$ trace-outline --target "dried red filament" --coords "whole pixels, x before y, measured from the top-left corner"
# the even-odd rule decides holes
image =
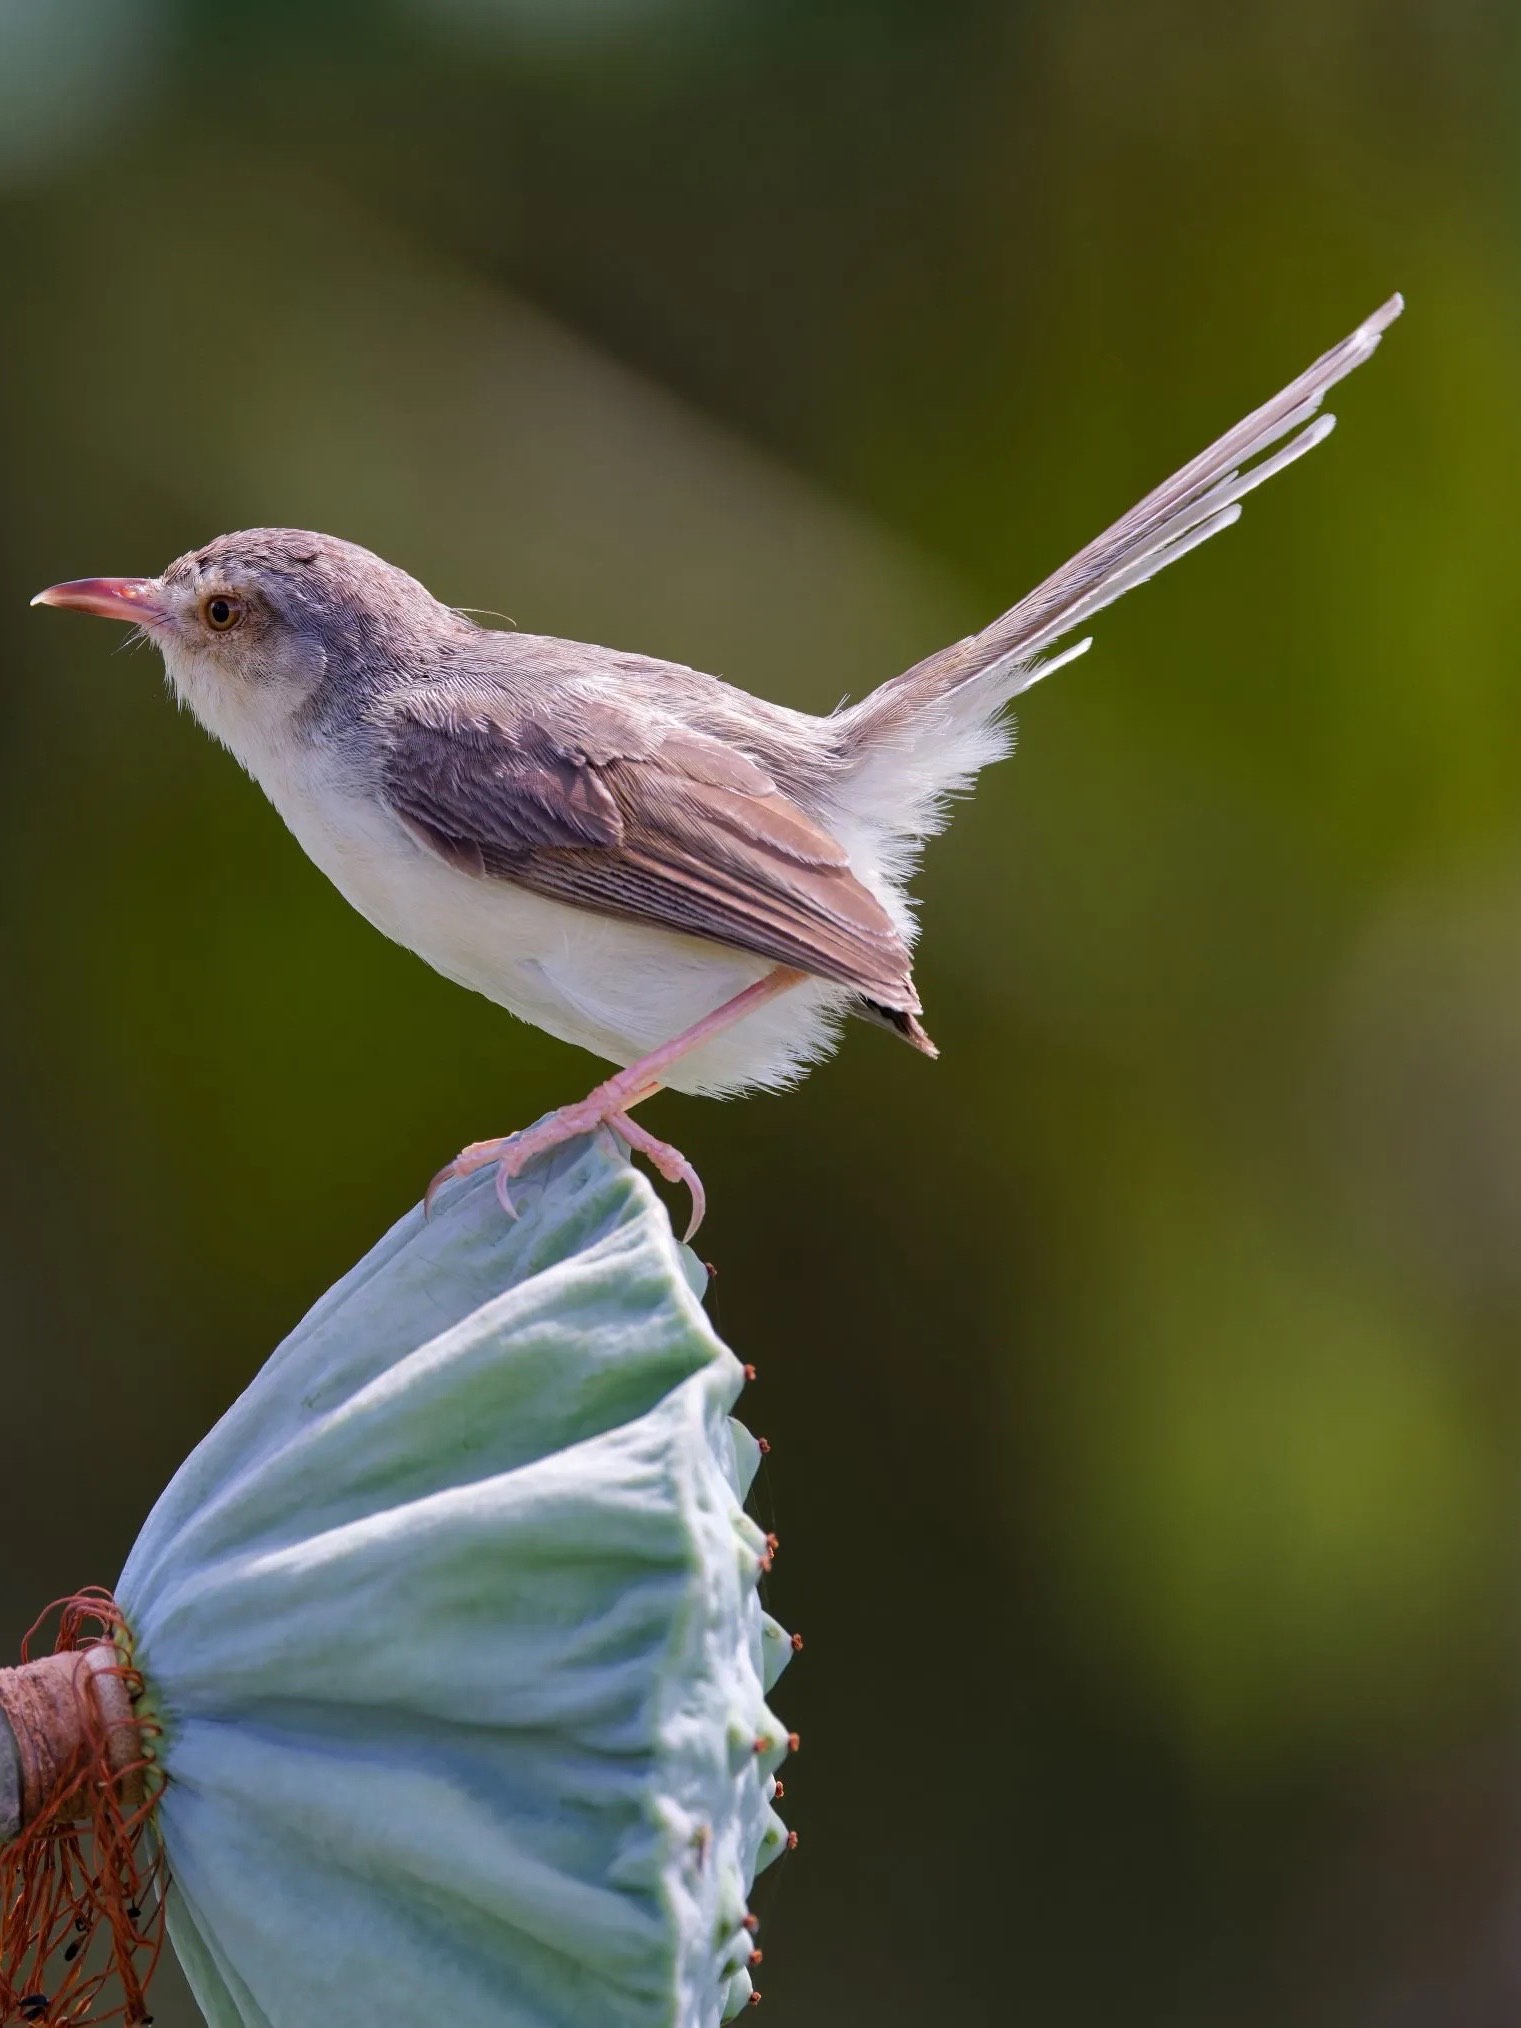
[[[14,1738],[19,1777],[19,1828],[0,1852],[0,2024],[148,2023],[145,1991],[163,1946],[165,1873],[161,1850],[148,1831],[157,1781],[155,1752],[159,1726],[143,1707],[144,1679],[124,1658],[126,1627],[110,1593],[91,1590],[49,1607],[22,1644],[22,1667],[0,1671],[0,1712]],[[43,1624],[57,1610],[61,1619],[52,1654],[35,1660],[31,1649]]]

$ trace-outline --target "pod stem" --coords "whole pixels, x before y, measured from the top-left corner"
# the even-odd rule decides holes
[[[164,1871],[156,1840],[147,1834],[158,1784],[157,1733],[123,1616],[110,1593],[92,1590],[59,1602],[42,1615],[23,1643],[20,1667],[0,1670],[0,2023],[148,2023],[144,1992],[162,1947]],[[60,1617],[53,1652],[34,1659],[31,1649],[40,1629],[55,1611]]]

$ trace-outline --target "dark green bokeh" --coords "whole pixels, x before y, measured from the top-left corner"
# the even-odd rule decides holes
[[[226,527],[289,521],[368,540],[454,602],[707,665],[780,699],[825,707],[989,616],[1400,286],[1411,306],[1374,364],[1338,393],[1338,436],[1252,503],[1243,526],[1100,621],[1095,654],[1028,701],[1020,748],[928,858],[921,979],[939,1066],[864,1030],[796,1095],[725,1106],[662,1098],[650,1112],[706,1174],[720,1326],[763,1375],[746,1411],[775,1445],[761,1495],[784,1540],[776,1606],[810,1638],[783,1702],[806,1741],[787,1793],[803,1841],[766,1903],[766,2006],[785,2022],[1483,2023],[1515,2011],[1517,1356],[1521,1287],[1521,595],[1512,559],[1521,446],[1517,15],[1458,3],[768,5],[748,0],[437,0],[317,7],[35,0],[0,13],[0,318],[4,1043],[5,1650],[48,1596],[113,1576],[161,1482],[276,1340],[460,1143],[581,1094],[596,1067],[438,979],[347,911],[247,784],[98,623],[26,610],[33,589],[83,572],[145,572]]]

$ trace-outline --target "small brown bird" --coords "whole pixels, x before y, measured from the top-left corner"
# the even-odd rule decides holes
[[[1090,644],[1039,659],[1101,609],[1238,518],[1242,496],[1326,437],[1335,418],[1315,416],[1326,390],[1368,358],[1403,305],[1397,297],[983,631],[930,656],[856,704],[820,718],[771,704],[691,668],[559,639],[483,629],[366,549],[316,533],[266,528],[222,536],[151,579],[84,579],[51,587],[34,601],[133,622],[161,651],[174,691],[261,784],[301,844],[363,916],[454,980],[623,1068],[589,1094],[524,1132],[467,1147],[434,1182],[497,1162],[499,1195],[539,1152],[605,1124],[693,1194],[692,1232],[705,1208],[696,1171],[629,1116],[661,1086],[718,1096],[792,1083],[835,1045],[842,1015],[861,1015],[934,1056],[911,975],[912,916],[904,888],[925,840],[944,825],[947,801],[1010,747],[1009,700]]]

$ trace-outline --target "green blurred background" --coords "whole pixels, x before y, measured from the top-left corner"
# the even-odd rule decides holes
[[[780,700],[826,708],[987,618],[1400,286],[1410,307],[1375,362],[1338,393],[1338,436],[1252,503],[1242,526],[1102,619],[1095,654],[1028,700],[1017,761],[987,778],[925,867],[922,981],[938,1066],[863,1028],[798,1094],[725,1106],[665,1097],[648,1114],[705,1172],[720,1326],[762,1373],[746,1413],[772,1441],[762,1510],[784,1539],[773,1604],[809,1641],[782,1703],[806,1741],[787,1788],[802,1846],[764,1888],[767,2016],[790,2023],[1502,2024],[1521,2009],[1521,1763],[1516,1612],[1521,1284],[1521,588],[1513,556],[1521,446],[1521,13],[1463,0],[969,4],[969,0],[392,0],[386,5],[9,0],[0,6],[0,698],[5,1476],[4,1651],[49,1596],[114,1575],[156,1490],[273,1344],[462,1141],[527,1122],[598,1073],[379,939],[313,871],[256,792],[97,623],[26,610],[36,587],[85,572],[145,573],[221,530],[273,520],[347,534],[409,566],[446,600],[710,667]],[[193,2018],[168,1980],[159,2022]]]

